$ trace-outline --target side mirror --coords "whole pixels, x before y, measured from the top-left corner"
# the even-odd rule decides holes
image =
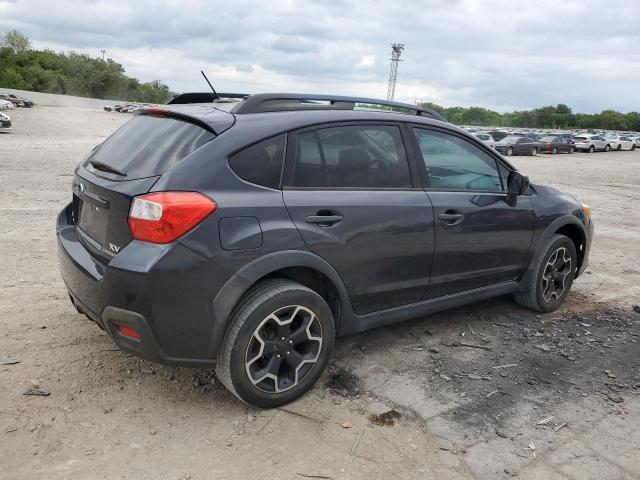
[[[514,203],[518,196],[526,194],[528,190],[529,186],[529,178],[516,171],[511,171],[509,174],[507,183],[508,189],[507,195],[507,199],[510,204]]]

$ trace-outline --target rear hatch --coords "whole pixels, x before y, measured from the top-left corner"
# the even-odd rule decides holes
[[[88,251],[107,262],[117,255],[132,239],[128,224],[128,216],[133,197],[148,193],[159,177],[216,136],[213,130],[203,123],[187,121],[184,116],[177,118],[170,117],[166,116],[142,115],[136,116],[94,149],[76,170],[73,183],[73,218],[78,230],[78,237]]]

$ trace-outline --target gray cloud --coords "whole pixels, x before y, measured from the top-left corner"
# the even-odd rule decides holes
[[[239,0],[232,2],[188,0],[181,2],[142,0],[134,2],[121,0],[91,3],[74,0],[43,1],[39,0],[0,1],[0,31],[16,28],[28,35],[37,47],[80,51],[97,57],[101,48],[107,49],[107,55],[124,64],[128,73],[144,81],[159,78],[178,91],[204,89],[198,70],[205,68],[219,90],[258,92],[280,90],[385,96],[391,41],[406,43],[396,91],[398,99],[410,101],[420,98],[447,105],[478,105],[502,110],[565,102],[576,110],[590,112],[612,107],[623,111],[640,110],[640,25],[640,3],[636,0],[581,0],[521,2],[506,0],[413,0],[404,2],[329,0],[309,2],[271,2],[267,9],[259,0]]]

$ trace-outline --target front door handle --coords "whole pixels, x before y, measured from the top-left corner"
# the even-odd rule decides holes
[[[343,220],[343,215],[314,215],[306,217],[306,222],[309,223],[318,224],[324,226],[329,226],[333,224],[337,223]]]
[[[438,215],[437,218],[443,222],[452,225],[457,223],[462,220],[463,216],[461,213],[451,212],[446,212],[448,213],[443,213]]]

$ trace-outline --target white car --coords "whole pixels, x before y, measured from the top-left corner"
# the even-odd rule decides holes
[[[625,135],[625,138],[628,138],[632,143],[632,150],[640,149],[640,136],[634,135]]]
[[[474,136],[481,140],[490,147],[495,149],[495,141],[493,137],[489,134],[484,132],[480,132],[476,133],[473,133]]]
[[[617,137],[612,137],[607,140],[610,142],[612,150],[635,150],[635,143],[633,139],[629,137],[625,136],[615,136]]]
[[[7,100],[4,100],[0,99],[0,110],[15,109],[15,105],[11,102]]]
[[[0,131],[3,130],[10,129],[11,127],[11,121],[10,117],[6,114],[2,113],[0,113]]]
[[[588,134],[581,134],[573,137],[574,144],[575,150],[587,152],[592,153],[596,151],[607,151],[611,150],[611,144],[603,137],[598,135]]]

